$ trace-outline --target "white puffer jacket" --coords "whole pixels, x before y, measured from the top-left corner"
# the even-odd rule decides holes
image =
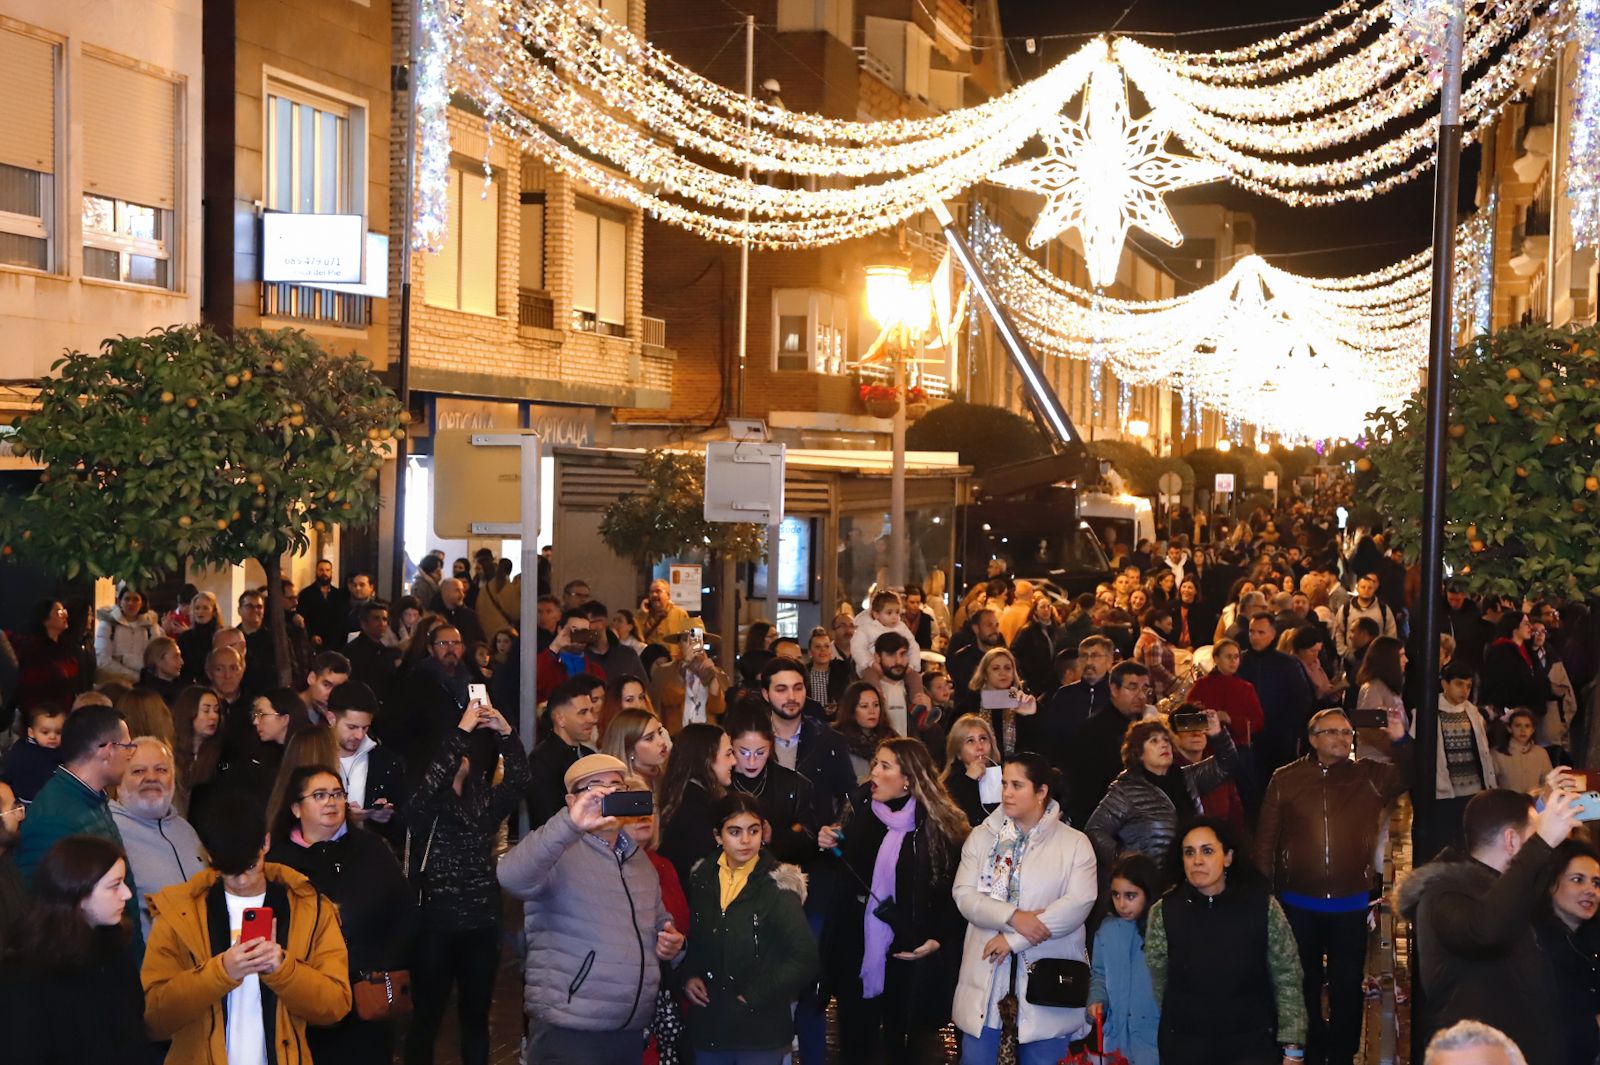
[[[95,648],[97,663],[97,683],[119,681],[136,684],[144,665],[143,658],[146,647],[154,638],[162,635],[157,614],[149,610],[130,618],[126,617],[118,606],[96,610]]]
[[[1084,1009],[1034,1006],[1026,1001],[1028,965],[1048,957],[1087,961],[1085,922],[1099,894],[1096,861],[1089,837],[1061,821],[1059,809],[1053,802],[1035,829],[1021,861],[1021,888],[1017,907],[990,897],[979,887],[981,871],[987,866],[1006,815],[999,808],[971,833],[964,846],[953,892],[958,908],[969,923],[964,940],[961,967],[952,1009],[954,1024],[964,1033],[980,1038],[987,1021],[1000,1026],[996,1003],[1009,989],[1010,957],[997,964],[984,959],[984,947],[996,932],[1003,932],[1018,963],[1019,1039],[1023,1044],[1065,1036],[1077,1038],[1089,1031]],[[1005,923],[1018,908],[1037,912],[1053,937],[1036,946]]]

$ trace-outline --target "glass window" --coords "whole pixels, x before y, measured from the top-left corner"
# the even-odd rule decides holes
[[[167,238],[171,223],[170,211],[86,193],[83,198],[82,225],[84,233],[84,276],[170,288],[170,257]]]
[[[490,184],[486,190],[482,168],[475,166],[471,171],[453,164],[449,171],[447,230],[445,242],[440,251],[424,257],[424,299],[430,305],[489,315],[497,314],[498,185]]]
[[[359,205],[359,185],[352,172],[352,118],[350,106],[284,88],[272,88],[267,97],[267,184],[266,205],[268,209],[306,213],[363,213]]]
[[[615,336],[625,336],[625,304],[627,227],[625,216],[606,206],[588,201],[580,201],[574,214],[574,238],[572,268],[574,273],[573,324],[576,329]]]

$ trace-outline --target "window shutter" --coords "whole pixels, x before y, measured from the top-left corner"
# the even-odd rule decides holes
[[[423,281],[425,302],[431,305],[450,308],[460,308],[459,275],[459,264],[461,245],[461,208],[462,172],[453,166],[448,171],[447,227],[444,242],[437,253],[423,253]]]
[[[599,257],[597,318],[602,321],[620,325],[625,321],[626,227],[621,221],[602,217],[599,221]]]
[[[55,157],[55,124],[54,120],[56,48],[52,43],[8,30],[0,30],[0,99],[5,103],[0,109],[0,163],[38,172],[53,173]]]
[[[482,174],[468,174],[463,171],[461,191],[461,309],[489,315],[497,314],[498,203],[501,188],[498,174],[486,191]]]
[[[599,245],[599,219],[594,213],[580,208],[574,212],[574,225],[572,258],[573,284],[573,308],[581,312],[596,313],[598,309],[597,294],[597,284]]]
[[[81,105],[85,192],[167,210],[175,208],[176,86],[168,80],[87,55],[83,57],[79,87]]]

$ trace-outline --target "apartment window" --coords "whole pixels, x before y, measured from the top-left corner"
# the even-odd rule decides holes
[[[521,195],[520,219],[521,233],[519,264],[519,288],[532,291],[545,290],[544,258],[545,252],[545,193],[538,191],[523,191]]]
[[[580,200],[574,213],[573,278],[573,327],[579,330],[614,336],[625,336],[625,306],[627,231],[626,217],[622,212],[592,201]]]
[[[807,371],[836,374],[844,371],[849,311],[848,300],[825,291],[802,289],[775,289],[772,294],[773,336],[773,368],[782,371]]]
[[[164,288],[174,287],[178,274],[174,267],[177,135],[177,86],[168,79],[101,58],[84,55],[78,87],[82,127],[84,183],[81,206],[83,237],[83,271],[85,276]]]
[[[853,0],[778,0],[777,27],[779,31],[823,31],[848,44],[854,42],[853,23]]]
[[[0,264],[47,270],[53,268],[55,129],[57,47],[50,42],[8,30],[0,30],[0,128]]]
[[[629,0],[594,0],[595,6],[610,20],[624,27],[628,26],[629,20]]]
[[[444,245],[439,252],[425,257],[424,276],[425,300],[430,305],[488,315],[497,314],[498,184],[491,182],[486,189],[481,164],[469,168],[452,163],[448,177],[448,227]]]
[[[887,72],[888,83],[898,91],[916,99],[928,100],[930,93],[931,38],[915,24],[904,20],[870,17],[865,19],[865,44],[867,53]]]
[[[364,176],[365,108],[299,86],[269,81],[266,93],[266,207],[270,210],[303,213],[364,214]]]

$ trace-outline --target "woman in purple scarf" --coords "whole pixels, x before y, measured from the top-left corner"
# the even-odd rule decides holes
[[[936,1033],[948,1021],[960,960],[964,922],[954,904],[952,889],[963,843],[970,830],[967,818],[947,793],[924,743],[897,736],[876,748],[866,785],[854,794],[842,826],[828,826],[819,833],[819,845],[837,852],[848,867],[825,945],[824,992],[838,996],[842,1063],[941,1060]]]

